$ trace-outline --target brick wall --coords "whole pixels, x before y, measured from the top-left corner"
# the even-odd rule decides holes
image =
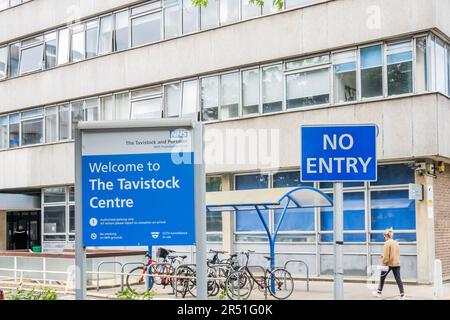
[[[434,196],[435,229],[435,241],[436,259],[440,259],[442,262],[443,274],[444,278],[450,278],[450,165],[447,164],[445,173],[438,174],[436,181],[435,179]]]

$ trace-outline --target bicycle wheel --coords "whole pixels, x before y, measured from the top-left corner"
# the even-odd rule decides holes
[[[141,267],[136,267],[130,271],[126,278],[126,282],[128,289],[136,292],[137,293],[143,293],[149,291],[153,288],[154,281],[153,277],[146,274],[147,268]]]
[[[248,274],[244,271],[235,271],[229,275],[225,282],[225,289],[228,297],[232,300],[246,300],[249,298],[253,288],[252,283]]]
[[[214,279],[215,277],[216,279],[215,273],[213,269],[209,268],[207,277],[212,279],[208,279],[207,284],[207,292],[208,296],[212,296],[219,293],[218,286],[218,285]],[[197,287],[196,283],[197,279],[195,278],[196,274],[194,273],[193,277],[195,277],[191,279],[191,285],[189,285],[189,292],[193,297],[197,297]]]
[[[291,275],[287,270],[279,268],[272,271],[269,275],[267,285],[272,296],[279,300],[283,300],[289,298],[293,292],[294,288],[294,281]],[[272,283],[273,281],[274,288],[272,288]]]
[[[156,285],[161,285],[165,287],[166,286],[170,284],[171,284],[171,279],[169,276],[173,273],[173,269],[170,264],[166,264],[168,265],[161,265],[154,267],[150,267],[151,273],[152,271],[152,276]]]
[[[177,292],[178,293],[182,294],[189,291],[189,287],[195,285],[195,281],[194,284],[189,277],[195,276],[195,273],[193,269],[187,266],[182,266],[178,268],[177,268],[174,274],[176,277],[171,283],[173,287]]]

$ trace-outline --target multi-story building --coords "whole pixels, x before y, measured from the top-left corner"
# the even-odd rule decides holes
[[[46,252],[74,246],[74,129],[78,121],[172,117],[196,115],[206,124],[206,149],[215,149],[207,163],[207,191],[270,189],[300,186],[300,124],[376,123],[380,129],[377,143],[379,163],[377,183],[345,183],[345,271],[347,276],[367,276],[371,265],[377,265],[382,247],[382,231],[392,226],[401,245],[403,277],[414,281],[431,282],[434,259],[442,259],[444,276],[450,277],[450,111],[450,0],[286,0],[280,11],[269,1],[261,8],[242,0],[210,0],[207,7],[194,7],[189,0],[134,1],[130,0],[34,0],[15,6],[19,1],[0,1],[0,249],[14,249],[13,234],[21,224],[28,233],[28,247],[41,244]],[[307,261],[313,275],[324,276],[333,272],[332,210],[304,209],[288,213],[276,246],[279,264],[291,258]],[[250,212],[223,212],[208,215],[208,245],[237,251],[252,247],[260,253],[268,252],[267,240],[258,217]],[[258,157],[255,161],[238,161],[228,154],[241,157],[256,145],[275,147],[276,164]],[[424,185],[423,200],[410,199],[410,184]],[[270,227],[279,219],[276,209],[265,213]],[[332,185],[315,183],[316,187],[330,193]]]

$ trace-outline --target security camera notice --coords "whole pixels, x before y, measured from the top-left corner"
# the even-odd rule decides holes
[[[150,153],[146,154],[91,155],[82,157],[83,237],[86,245],[102,246],[149,245],[175,245],[188,242],[194,243],[194,169],[192,161],[174,161],[172,153]],[[193,153],[186,158],[193,159]]]

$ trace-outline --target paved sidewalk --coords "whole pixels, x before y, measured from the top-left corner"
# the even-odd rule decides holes
[[[382,298],[376,298],[371,293],[376,290],[376,285],[359,282],[346,282],[344,285],[344,300],[399,300],[399,294],[398,289],[395,283],[386,283]],[[295,281],[295,290],[289,300],[333,300],[333,281],[311,281],[309,293],[306,289],[306,281]],[[434,290],[433,286],[427,285],[419,285],[405,284],[405,290],[408,300],[434,300]],[[120,289],[118,286],[113,288],[106,288],[102,289],[98,292],[94,289],[88,290],[88,300],[102,300],[117,299],[115,295]],[[154,300],[169,300],[176,299],[170,288],[163,288],[159,286],[154,286],[155,296]],[[251,297],[252,300],[265,300],[264,293],[254,287]],[[63,300],[74,300],[74,294],[69,292],[58,291],[58,299]],[[450,300],[450,282],[444,285],[444,299]],[[191,300],[196,299],[187,293],[185,300]],[[11,290],[14,286],[4,286],[3,287],[5,291]],[[218,296],[208,298],[212,300],[219,300]],[[268,294],[267,299],[271,300],[275,299]],[[182,299],[179,294],[178,299]]]
[[[344,284],[344,300],[397,300],[400,298],[398,288],[395,283],[386,283],[383,292],[382,298],[376,298],[371,293],[377,289],[375,284],[348,282]],[[306,292],[306,282],[302,281],[296,281],[295,284],[296,289],[289,299],[296,300],[333,300],[333,281],[310,281],[310,291]],[[405,289],[406,295],[409,300],[434,300],[434,290],[433,286],[427,285],[405,285]],[[175,297],[168,288],[164,289],[160,287],[156,286],[154,290],[156,294],[154,299],[159,300],[175,299]],[[114,294],[120,289],[117,288],[111,288],[107,289],[101,289],[97,294],[97,291],[88,291],[89,295],[94,295],[100,298],[114,298]],[[260,300],[264,300],[264,293],[259,291],[258,289],[254,289],[252,293],[251,299]],[[450,282],[444,285],[444,299],[450,300]],[[187,299],[194,299],[188,293]],[[218,296],[209,299],[218,300]],[[269,294],[268,299],[274,299]],[[96,299],[92,296],[89,298]]]

